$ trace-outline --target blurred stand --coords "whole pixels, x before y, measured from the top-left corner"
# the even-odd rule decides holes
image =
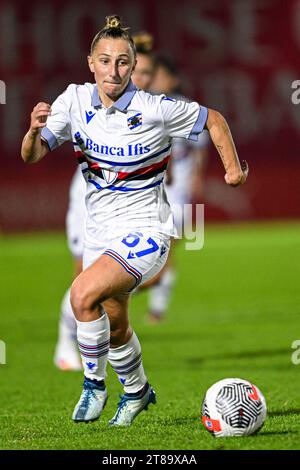
[[[263,2],[255,0],[227,0],[209,1],[191,0],[183,3],[175,0],[160,1],[144,2],[133,0],[129,2],[111,1],[99,2],[92,0],[88,2],[54,0],[43,3],[32,1],[29,9],[26,1],[11,0],[0,3],[0,79],[6,83],[6,104],[0,104],[1,152],[0,196],[0,231],[7,231],[63,228],[69,183],[75,168],[72,146],[67,144],[37,165],[27,166],[21,161],[20,152],[21,140],[29,125],[30,112],[38,101],[51,101],[71,83],[80,83],[93,80],[86,63],[91,39],[102,23],[105,15],[118,12],[131,27],[133,32],[145,29],[154,34],[157,49],[175,59],[184,74],[182,93],[209,107],[219,109],[228,120],[236,142],[240,158],[249,161],[250,175],[247,184],[238,190],[226,186],[223,180],[224,173],[215,150],[211,148],[206,177],[204,199],[206,220],[246,220],[284,218],[299,218],[300,212],[299,169],[300,105],[294,105],[291,100],[293,80],[300,79],[300,4],[298,0]]]

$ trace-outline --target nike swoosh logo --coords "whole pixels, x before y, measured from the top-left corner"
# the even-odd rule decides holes
[[[88,112],[86,110],[85,115],[86,113],[86,119],[87,125],[95,115],[97,113],[92,113],[92,111]]]

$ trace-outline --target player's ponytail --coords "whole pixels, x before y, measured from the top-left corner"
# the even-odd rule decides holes
[[[131,28],[126,28],[123,26],[121,18],[117,15],[106,16],[106,23],[104,27],[97,33],[92,42],[91,47],[91,56],[98,42],[103,38],[124,39],[128,42],[133,52],[135,58],[136,54],[136,50],[134,42],[131,36],[128,31]]]

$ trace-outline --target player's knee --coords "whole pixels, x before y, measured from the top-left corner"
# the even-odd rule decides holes
[[[70,293],[70,298],[73,311],[75,316],[78,321],[88,321],[92,310],[92,304],[91,299],[86,290],[82,285],[75,280],[72,285]]]

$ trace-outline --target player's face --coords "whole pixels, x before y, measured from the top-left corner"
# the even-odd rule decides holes
[[[151,84],[151,90],[156,93],[163,93],[167,95],[171,94],[175,91],[179,84],[179,82],[178,78],[170,74],[164,67],[160,66],[158,66],[155,71],[155,72],[152,83]]]
[[[136,66],[132,75],[132,79],[134,84],[140,89],[147,90],[150,86],[153,76],[154,71],[153,60],[148,56],[144,54],[137,54],[137,61]]]
[[[99,95],[104,105],[110,105],[111,101],[115,101],[122,94],[128,83],[135,65],[135,60],[133,52],[129,44],[126,40],[122,39],[102,38],[97,44],[92,55],[88,57],[88,61],[91,72],[94,73],[96,83],[98,87]]]

